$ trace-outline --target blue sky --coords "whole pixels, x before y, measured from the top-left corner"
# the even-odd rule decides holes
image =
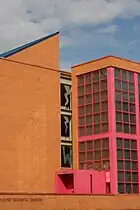
[[[98,58],[109,54],[123,57],[138,61],[140,61],[140,0],[60,0],[62,1],[54,0],[11,0],[13,1],[5,0],[6,1],[0,0],[1,5],[0,10],[0,52],[3,52],[41,37],[47,35],[56,31],[60,31],[61,39],[60,45],[61,55],[61,69],[69,69],[72,65]]]

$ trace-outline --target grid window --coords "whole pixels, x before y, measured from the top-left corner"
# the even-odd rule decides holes
[[[79,165],[80,169],[83,169],[84,166],[84,169],[93,169],[97,167],[98,164],[101,167],[106,167],[103,165],[107,165],[109,168],[109,139],[107,138],[102,139],[91,140],[84,142],[80,142],[79,145]]]
[[[78,122],[79,122],[78,126],[79,132],[79,136],[86,136],[95,134],[108,132],[108,102],[107,81],[107,70],[105,69],[101,69],[103,70],[98,70],[93,72],[87,73],[83,75],[78,76]]]
[[[135,95],[134,78],[134,74],[135,73],[124,70],[123,70],[116,68],[115,71],[115,95],[116,113],[116,131],[119,132],[134,134],[136,134],[136,120],[135,101]]]
[[[116,142],[117,144],[117,157],[118,175],[118,189],[119,193],[138,193],[138,167],[137,148],[137,141],[133,139],[127,139],[117,138]]]

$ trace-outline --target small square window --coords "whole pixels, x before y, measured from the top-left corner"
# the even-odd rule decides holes
[[[120,112],[116,112],[116,121],[118,122],[122,122],[122,113]]]
[[[134,92],[135,91],[134,88],[134,83],[129,83],[129,91]]]
[[[86,129],[86,135],[92,135],[92,126],[87,126]]]
[[[83,85],[84,83],[84,75],[80,75],[79,77],[78,75],[78,85]]]
[[[106,139],[102,139],[102,148],[105,149],[109,149],[109,139],[107,137]]]
[[[104,159],[105,158],[109,158],[109,150],[103,150],[102,153],[102,158]]]
[[[131,153],[131,159],[133,160],[137,160],[137,151],[132,150]]]
[[[128,83],[123,81],[122,82],[122,89],[123,91],[127,91],[128,89]]]
[[[130,127],[130,132],[131,134],[135,134],[136,132],[136,126],[131,124]]]
[[[86,85],[86,93],[91,93],[92,88],[91,84],[87,84],[89,85]]]
[[[123,121],[125,122],[129,122],[129,117],[127,113],[123,113]]]
[[[125,124],[127,123],[123,124],[123,129],[124,133],[129,133],[129,124]]]
[[[92,115],[87,115],[86,118],[86,124],[92,124]]]
[[[93,81],[99,80],[99,71],[95,71],[94,73],[93,71]]]
[[[80,152],[79,155],[79,161],[82,161],[80,162],[85,161],[85,152]]]
[[[123,70],[122,71],[122,80],[127,80],[127,71]]]
[[[115,69],[115,78],[121,79],[120,78],[120,69],[116,68]]]
[[[124,181],[124,172],[118,172],[118,181],[120,182]]]
[[[101,151],[95,151],[95,158],[94,156],[95,160],[101,160]]]
[[[117,162],[118,166],[118,170],[124,170],[124,162],[122,160],[118,160]]]
[[[85,124],[85,118],[84,117],[80,117],[79,120],[79,125],[82,126]]]
[[[122,138],[117,138],[117,148],[123,148],[123,142]]]
[[[134,73],[129,71],[128,74],[128,80],[131,82],[135,81],[134,80]]]
[[[130,161],[125,161],[125,170],[130,170],[131,168]]]
[[[78,104],[80,105],[84,105],[84,97],[79,97],[78,100]]]
[[[98,140],[94,140],[94,149],[97,150],[97,149],[101,149],[101,140],[99,138]]]
[[[93,85],[93,91],[95,92],[99,92],[99,80],[98,82],[94,82]]]
[[[122,132],[122,124],[120,123],[116,123],[116,131],[118,132]]]
[[[84,96],[84,86],[79,86],[78,89],[78,96]]]
[[[117,158],[119,159],[123,159],[123,150],[119,149],[117,149]]]
[[[100,133],[100,124],[95,124],[94,127],[94,134]]]
[[[128,101],[128,92],[122,92],[123,101]]]
[[[80,127],[79,130],[79,136],[85,136],[85,128],[84,127]]]
[[[129,93],[129,101],[131,102],[135,102],[135,95],[133,93]]]
[[[92,105],[87,105],[86,108],[86,114],[91,114],[92,112]]]
[[[119,182],[118,187],[118,192],[121,194],[125,193],[124,192],[124,184],[120,184]]]
[[[124,139],[124,148],[128,148],[129,150],[130,146],[130,140],[128,139]]]
[[[131,194],[132,193],[131,190],[131,184],[128,184],[127,182],[126,187],[126,193]]]
[[[81,151],[85,150],[85,142],[81,142],[80,144],[79,142],[79,150]]]
[[[93,107],[94,111],[94,114],[96,112],[100,112],[100,103],[95,103]]]
[[[100,114],[98,113],[99,114],[94,114],[94,123],[99,123],[100,121]]]
[[[106,69],[102,69],[101,71],[100,69],[100,79],[107,79],[107,70]]]
[[[93,95],[89,94],[85,96],[86,102],[88,104],[92,103],[92,96]]]
[[[124,150],[124,158],[126,159],[130,159],[130,150]]]
[[[108,110],[108,105],[107,101],[103,101],[102,103],[101,101],[101,110],[104,111]]]
[[[132,170],[138,170],[138,166],[137,161],[132,161]]]
[[[115,91],[115,97],[116,101],[121,101],[121,92],[119,91]]]
[[[107,80],[101,80],[101,89],[106,90],[107,88]]]
[[[131,149],[137,149],[137,144],[136,140],[131,140]]]
[[[95,102],[99,102],[100,100],[98,91],[97,93],[94,93],[93,96],[93,101]]]
[[[135,113],[135,105],[131,103],[130,104],[130,112]]]
[[[87,152],[87,160],[93,160],[93,152]]]
[[[133,189],[133,193],[138,194],[138,190],[139,192],[138,188],[138,184],[134,184],[132,185]]]
[[[131,182],[131,172],[126,172],[125,175],[125,181],[127,182]]]
[[[87,141],[87,150],[92,150],[93,148],[93,141]]]
[[[122,109],[121,104],[121,102],[116,102],[116,110],[121,110]]]
[[[80,116],[85,114],[85,110],[83,105],[82,107],[79,107],[79,114]]]
[[[102,132],[108,132],[108,123],[102,123]]]
[[[85,73],[85,77],[86,83],[91,83],[91,73],[87,73],[86,75]]]
[[[108,99],[107,95],[107,91],[101,91],[101,99],[102,101],[106,101]]]
[[[115,80],[115,88],[119,90],[121,89],[121,81],[119,80]]]
[[[130,114],[130,123],[136,123],[136,115],[134,114]]]
[[[102,122],[108,122],[108,112],[102,112],[101,115]]]
[[[128,103],[127,102],[123,102],[123,111],[128,111]]]
[[[132,172],[132,182],[138,182],[138,173],[136,172]]]

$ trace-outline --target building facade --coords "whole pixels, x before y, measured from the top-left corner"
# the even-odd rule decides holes
[[[140,193],[140,137],[139,133],[140,131],[139,115],[140,111],[139,107],[140,74],[139,76],[140,68],[140,64],[132,62],[122,59],[110,56],[98,60],[76,66],[72,68],[73,102],[74,105],[73,110],[73,120],[74,124],[73,129],[75,139],[78,143],[79,163],[79,169],[87,169],[103,168],[110,171],[110,193],[115,194],[120,193],[124,194],[131,193]]]

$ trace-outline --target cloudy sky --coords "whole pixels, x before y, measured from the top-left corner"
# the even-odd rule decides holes
[[[140,62],[140,0],[0,0],[0,52],[6,51],[12,48],[49,34],[56,31],[60,31],[61,39],[61,68],[65,69],[69,69],[71,65],[90,60],[110,54],[129,58]]]

